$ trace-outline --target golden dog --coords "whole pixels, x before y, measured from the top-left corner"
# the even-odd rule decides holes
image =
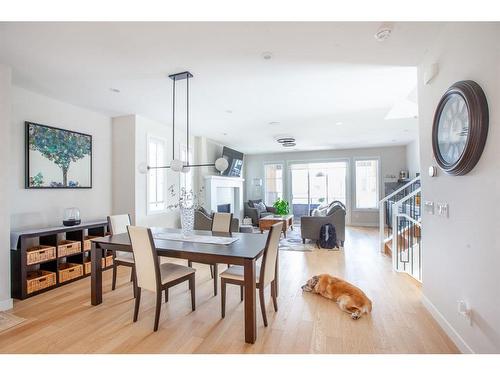
[[[342,311],[350,313],[352,318],[356,320],[360,318],[364,314],[371,312],[372,308],[372,302],[364,293],[361,289],[339,278],[325,274],[321,275],[315,276],[308,280],[306,284],[301,287],[303,291],[316,293],[321,295],[336,302]]]

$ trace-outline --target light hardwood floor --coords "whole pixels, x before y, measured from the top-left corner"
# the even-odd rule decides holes
[[[144,292],[138,322],[132,323],[133,307],[132,283],[128,282],[130,275],[126,268],[121,267],[116,290],[111,292],[111,271],[106,271],[103,280],[104,290],[103,303],[95,308],[90,305],[90,282],[89,278],[23,301],[16,301],[12,313],[27,319],[24,323],[0,334],[0,352],[7,353],[458,353],[457,349],[421,304],[421,287],[409,277],[392,271],[390,259],[378,252],[377,230],[348,227],[344,251],[316,250],[312,252],[280,251],[280,280],[279,311],[275,314],[267,289],[266,293],[269,327],[263,327],[259,306],[257,309],[258,339],[254,345],[245,344],[243,332],[243,305],[240,301],[238,287],[228,286],[226,319],[220,318],[220,295],[214,298],[208,266],[197,265],[197,311],[191,312],[187,283],[171,289],[168,303],[162,306],[159,331],[153,333],[154,295]],[[328,273],[342,277],[362,288],[373,301],[373,314],[354,322],[348,314],[341,312],[334,303],[317,295],[302,293],[300,287],[310,275]]]

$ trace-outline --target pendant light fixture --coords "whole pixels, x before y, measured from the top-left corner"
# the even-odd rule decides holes
[[[169,168],[176,172],[188,173],[191,167],[214,167],[221,173],[228,168],[228,161],[224,158],[218,158],[214,163],[198,164],[190,164],[189,161],[189,89],[189,79],[194,76],[188,71],[168,75],[173,81],[173,98],[172,121],[172,160],[169,166],[157,166],[153,167],[148,165],[143,164],[139,166],[139,171],[146,174],[149,169],[164,169]],[[184,161],[175,158],[175,120],[176,82],[186,79],[186,156],[188,160]]]

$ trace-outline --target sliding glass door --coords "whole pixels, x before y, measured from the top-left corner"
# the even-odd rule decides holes
[[[290,165],[291,187],[291,201],[293,212],[295,219],[300,219],[301,216],[306,216],[311,214],[312,210],[321,205],[326,205],[337,199],[346,205],[347,193],[347,161],[337,161],[333,162],[323,162],[307,163],[297,162]]]

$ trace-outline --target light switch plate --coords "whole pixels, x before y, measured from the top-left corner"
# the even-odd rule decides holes
[[[447,203],[437,202],[437,213],[438,215],[443,217],[448,218],[449,212]]]
[[[434,215],[434,202],[432,201],[425,201],[424,204],[424,209],[425,213],[429,214],[430,215]]]

